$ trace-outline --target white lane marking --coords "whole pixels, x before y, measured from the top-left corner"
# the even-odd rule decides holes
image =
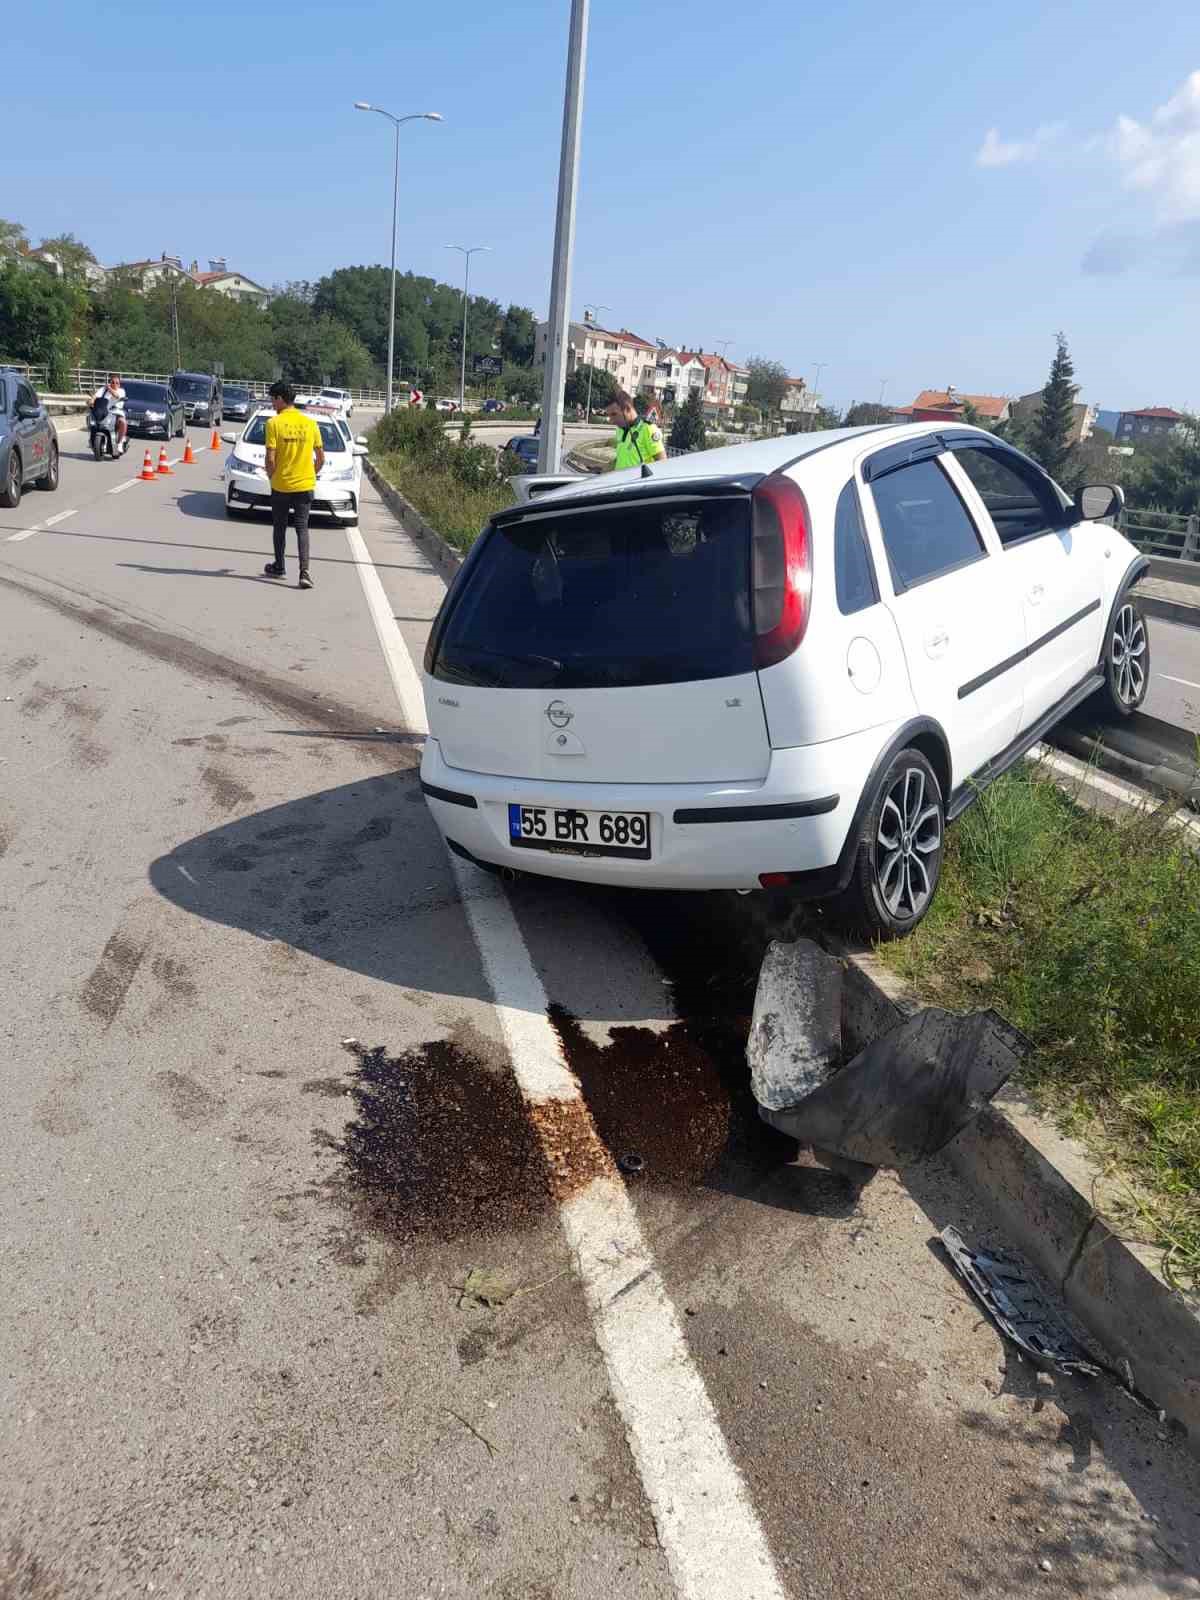
[[[139,477],[135,477],[115,486],[106,491],[110,495],[123,492],[139,482],[144,481]]]
[[[1155,675],[1164,681],[1168,681],[1189,688],[1200,690],[1200,684],[1164,673],[1159,673]]]
[[[73,508],[61,512],[32,527],[21,530],[8,536],[7,542],[21,542],[30,538],[40,532],[51,528],[67,518],[77,514],[77,509]]]
[[[626,1188],[615,1176],[598,1177],[559,1207],[561,1224],[585,1292],[597,1338],[678,1594],[685,1600],[784,1600],[784,1592],[746,1486],[725,1442],[714,1407],[688,1351],[682,1327],[657,1269]],[[554,1101],[570,1102],[576,1121],[589,1131],[598,1151],[603,1148],[547,1013],[547,997],[506,895],[484,875],[452,855],[450,862],[522,1094],[532,1108]],[[347,537],[407,729],[428,734],[421,684],[360,531],[349,526]]]

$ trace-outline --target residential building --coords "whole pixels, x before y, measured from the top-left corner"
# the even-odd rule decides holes
[[[193,281],[190,274],[184,267],[180,258],[163,253],[157,260],[148,260],[120,263],[108,269],[110,273],[120,275],[136,282],[137,286],[144,291],[151,289],[161,282],[173,278],[183,281]]]
[[[1073,419],[1069,439],[1070,444],[1079,444],[1090,437],[1097,420],[1097,408],[1077,400],[1073,406]],[[1039,390],[1021,397],[1012,403],[1011,415],[1022,422],[1033,422],[1040,410],[1043,392]]]
[[[64,267],[56,254],[51,250],[38,247],[28,251],[19,258],[23,263],[38,263],[60,278],[64,276]],[[97,288],[103,285],[107,277],[107,269],[95,262],[84,262],[83,267],[83,278],[89,288]]]
[[[159,259],[126,263],[100,271],[130,276],[144,292],[170,278],[190,282],[199,287],[211,289],[231,299],[265,306],[270,298],[270,291],[244,275],[228,269],[224,258],[210,258],[208,271],[201,272],[197,261],[193,260],[189,268],[184,268],[181,257],[163,253]]]
[[[924,390],[915,398],[911,408],[911,415],[902,420],[921,421],[962,421],[965,408],[969,404],[985,422],[995,424],[1008,420],[1011,413],[1011,401],[1005,397],[982,394],[963,394],[952,386],[942,390]]]
[[[735,365],[733,365],[733,381],[734,403],[736,407],[745,404],[747,400],[749,377],[749,369]]]
[[[1121,444],[1142,443],[1171,436],[1184,420],[1182,414],[1168,407],[1156,406],[1134,411],[1120,412],[1115,433],[1116,441]]]
[[[780,405],[780,413],[786,419],[792,419],[805,414],[815,413],[819,406],[819,396],[809,390],[805,379],[801,377],[789,377]]]
[[[581,362],[608,372],[631,394],[638,392],[646,384],[655,382],[660,348],[627,329],[608,330],[586,319],[569,325],[566,371],[569,375]],[[538,325],[535,336],[535,363],[544,366],[549,323],[543,322]]]
[[[715,353],[707,353],[701,350],[696,352],[680,351],[680,362],[685,365],[698,363],[703,373],[703,402],[706,413],[716,416],[725,411],[731,411],[734,405],[734,369],[731,363]]]
[[[194,281],[202,288],[209,288],[235,301],[265,306],[270,298],[270,291],[239,273],[226,270],[211,270],[192,274]]]

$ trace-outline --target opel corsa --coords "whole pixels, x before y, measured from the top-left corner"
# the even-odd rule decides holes
[[[923,424],[830,431],[733,447],[557,487],[493,516],[459,571],[428,638],[424,681],[430,734],[422,764],[422,789],[451,851],[488,867],[632,888],[741,890],[787,886],[810,898],[838,897],[845,919],[874,936],[902,936],[924,917],[938,886],[947,824],[1084,698],[1098,693],[1123,717],[1142,704],[1149,681],[1149,638],[1134,586],[1149,565],[1111,524],[1123,503],[1119,488],[1092,485],[1069,498],[1035,462],[981,429]]]

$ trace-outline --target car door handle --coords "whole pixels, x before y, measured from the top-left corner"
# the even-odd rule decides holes
[[[944,626],[938,625],[926,636],[925,643],[926,653],[931,657],[937,657],[944,653],[950,642],[950,637]]]
[[[1038,584],[1029,589],[1027,597],[1028,601],[1031,605],[1039,605],[1042,601],[1045,594],[1044,585]]]

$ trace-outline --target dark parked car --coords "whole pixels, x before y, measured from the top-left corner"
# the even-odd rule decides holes
[[[505,404],[502,400],[492,397],[484,400],[481,411],[485,414],[494,414],[503,412],[505,408]]]
[[[226,385],[223,389],[223,414],[225,418],[246,421],[253,415],[259,403],[246,387]]]
[[[532,471],[536,471],[537,467],[539,448],[539,439],[532,436],[515,436],[507,442],[506,450],[519,457],[523,464]]]
[[[59,484],[59,445],[54,423],[29,383],[18,373],[0,368],[0,507],[13,508],[19,505],[24,488],[30,484],[45,490],[56,490]]]
[[[199,425],[218,427],[223,419],[223,386],[220,378],[210,374],[180,371],[172,375],[171,386],[184,404],[187,422]]]
[[[169,385],[142,380],[124,380],[126,395],[125,413],[129,434],[163,438],[183,436],[185,430],[185,405]]]

